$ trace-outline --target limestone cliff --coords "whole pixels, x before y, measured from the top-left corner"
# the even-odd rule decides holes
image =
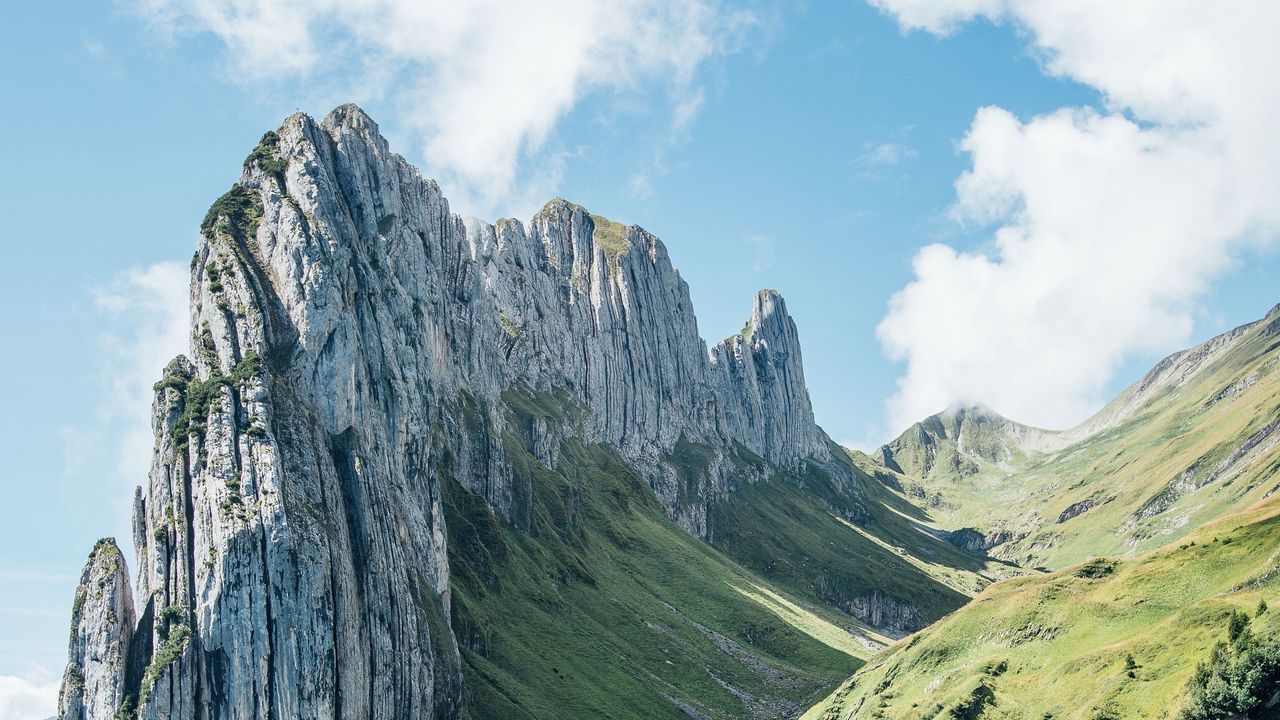
[[[136,620],[127,571],[123,556],[114,541],[105,538],[95,546],[86,564],[75,592],[68,662],[59,698],[59,716],[71,720],[111,720],[124,699],[124,686],[129,656],[129,643]]]
[[[539,462],[555,468],[563,436],[613,446],[648,483],[672,519],[698,536],[708,536],[708,504],[738,483],[764,480],[770,473],[742,476],[723,458],[742,449],[776,467],[827,466],[853,494],[852,476],[814,421],[804,380],[796,329],[777,293],[760,293],[744,332],[708,350],[699,335],[687,288],[658,238],[635,226],[622,226],[560,199],[547,204],[531,221],[466,222],[451,212],[437,185],[389,150],[372,119],[348,104],[318,122],[298,113],[265,137],[245,162],[242,178],[209,211],[191,267],[191,356],[174,359],[156,386],[153,415],[155,450],[148,484],[135,499],[138,621],[129,613],[127,582],[113,580],[111,596],[86,599],[63,692],[65,717],[100,717],[113,702],[143,718],[457,718],[461,701],[460,653],[451,628],[450,573],[442,498],[443,469],[515,526],[530,524],[530,479],[513,473],[501,438],[514,433]],[[511,427],[503,397],[518,389],[558,394],[580,410],[571,421]],[[707,448],[712,456],[692,493],[673,454],[688,443]],[[117,654],[94,666],[85,659],[84,644],[115,644]],[[116,626],[99,622],[114,607]]]

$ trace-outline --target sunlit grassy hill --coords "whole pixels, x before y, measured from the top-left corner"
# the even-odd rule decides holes
[[[1280,611],[1257,612],[1261,601],[1280,607],[1280,498],[1276,498],[1198,529],[1180,542],[1132,559],[1097,559],[1047,575],[1014,579],[993,585],[968,606],[879,655],[833,695],[804,716],[811,719],[900,718],[1025,718],[1029,719],[1176,718],[1187,699],[1186,686],[1199,664],[1207,662],[1216,643],[1227,640],[1232,612],[1249,614],[1252,634],[1273,638],[1280,630]]]
[[[1075,429],[1053,433],[1016,424],[981,406],[960,404],[913,427],[873,457],[852,453],[856,462],[888,489],[919,508],[918,529],[1019,565],[1027,574],[994,584],[963,608],[873,658],[861,671],[805,717],[825,720],[871,718],[1105,719],[1114,718],[1280,718],[1280,619],[1265,607],[1280,604],[1280,311],[1279,307],[1265,318],[1166,359],[1091,419]]]

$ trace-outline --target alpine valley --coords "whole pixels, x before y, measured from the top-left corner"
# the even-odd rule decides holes
[[[154,386],[152,471],[134,496],[133,579],[119,543],[105,538],[93,549],[76,590],[58,713],[69,720],[500,718],[1256,718],[1280,716],[1280,622],[1272,610],[1280,576],[1280,311],[1167,359],[1091,419],[1066,432],[1028,428],[969,401],[922,421],[870,456],[835,444],[814,421],[796,327],[776,291],[743,298],[744,329],[709,347],[700,337],[688,290],[658,238],[557,198],[528,220],[468,221],[452,213],[438,186],[389,149],[373,120],[348,104],[318,121],[298,113],[264,136],[245,161],[240,180],[209,209],[191,268],[189,356],[173,358]]]

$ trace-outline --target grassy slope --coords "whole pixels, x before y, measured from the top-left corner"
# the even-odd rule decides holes
[[[850,601],[878,593],[919,608],[929,622],[961,605],[992,580],[989,563],[918,531],[904,515],[915,511],[879,484],[857,471],[853,488],[841,488],[828,471],[811,465],[802,474],[746,485],[720,498],[711,508],[712,543],[747,566],[790,589],[830,605],[846,608]]]
[[[556,471],[531,458],[517,438],[508,434],[503,443],[517,483],[528,481],[532,490],[532,527],[516,528],[495,516],[484,502],[449,479],[445,496],[455,631],[463,652],[465,713],[470,718],[670,718],[693,717],[793,717],[832,689],[889,640],[836,607],[833,597],[870,592],[883,572],[905,597],[916,599],[933,619],[968,599],[847,526],[793,482],[760,482],[750,486],[760,497],[717,505],[715,512],[741,520],[733,532],[723,532],[725,553],[689,535],[668,519],[649,488],[611,448],[564,441]],[[567,422],[573,412],[549,395],[514,392],[505,396],[514,427],[523,427],[534,414],[552,423]],[[908,543],[918,553],[929,547],[944,560],[975,565],[975,560],[916,532],[892,526],[915,537]],[[820,587],[811,579],[816,566],[829,582]],[[439,470],[446,479],[452,473],[446,456]]]
[[[995,584],[964,608],[880,655],[832,696],[806,714],[810,718],[919,717],[1047,718],[1176,717],[1188,677],[1225,633],[1225,618],[1232,609],[1252,610],[1261,598],[1275,604],[1280,553],[1280,497],[1269,497],[1280,482],[1280,443],[1269,433],[1280,414],[1280,316],[1272,314],[1183,380],[1147,396],[1122,423],[1054,452],[1026,455],[1004,469],[980,461],[962,469],[944,462],[922,479],[872,465],[868,457],[860,463],[921,506],[925,527],[1004,529],[1028,535],[997,548],[995,552],[1028,564],[1063,567],[1095,557],[1121,557]],[[1254,620],[1254,632],[1280,632],[1280,618],[1270,613]],[[1092,498],[1096,505],[1060,522],[1064,510]],[[1099,415],[1132,402],[1138,384]],[[1131,678],[1126,663],[1130,654],[1138,665]]]
[[[1176,718],[1183,690],[1196,665],[1206,660],[1214,643],[1225,638],[1226,618],[1234,608],[1252,614],[1262,598],[1274,606],[1280,598],[1280,497],[1201,528],[1183,541],[1136,558],[1119,561],[1096,560],[1049,575],[1008,580],[992,586],[967,607],[881,654],[828,699],[808,712],[805,718],[898,718],[979,717],[953,712],[977,696],[991,698],[982,718]],[[1280,632],[1280,613],[1271,611],[1253,620],[1253,632],[1270,635]],[[1125,661],[1130,654],[1138,666],[1130,679]]]
[[[1186,383],[1166,389],[1151,398],[1124,423],[1050,454],[1028,454],[1017,461],[1011,472],[987,463],[976,463],[977,472],[934,472],[926,479],[898,475],[907,497],[923,506],[935,526],[951,529],[974,526],[988,533],[1004,530],[1028,537],[996,549],[993,553],[1027,566],[1059,567],[1095,556],[1131,554],[1158,547],[1231,510],[1258,501],[1280,481],[1280,444],[1272,444],[1280,432],[1263,441],[1229,470],[1194,492],[1174,493],[1186,472],[1191,486],[1204,481],[1223,460],[1280,417],[1280,354],[1277,350],[1279,317],[1256,324],[1230,351],[1215,359]],[[1060,523],[1060,515],[1075,504],[1090,501],[1097,503],[1091,509]],[[1143,507],[1158,510],[1162,493],[1174,501],[1165,509],[1140,518]]]

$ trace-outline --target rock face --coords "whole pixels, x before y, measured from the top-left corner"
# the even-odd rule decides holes
[[[192,356],[173,360],[156,386],[153,419],[156,441],[150,480],[135,502],[138,618],[130,655],[91,671],[105,687],[123,688],[123,698],[94,689],[93,712],[113,702],[134,703],[141,718],[425,718],[458,716],[461,702],[459,652],[450,627],[450,589],[440,479],[442,467],[516,526],[528,522],[530,489],[510,471],[497,428],[519,434],[537,460],[555,467],[558,432],[615,446],[648,482],[673,519],[697,535],[707,533],[707,502],[731,487],[726,464],[713,459],[697,493],[681,492],[672,452],[681,441],[711,447],[718,458],[739,445],[778,467],[831,462],[830,442],[813,421],[794,324],[777,292],[761,292],[743,332],[708,351],[698,333],[687,288],[658,239],[636,226],[624,227],[562,200],[551,201],[529,222],[466,223],[451,212],[437,185],[389,150],[372,119],[348,104],[320,121],[294,114],[249,155],[240,181],[212,207],[202,227],[204,240],[192,261]],[[507,427],[503,395],[521,387],[563,394],[582,409],[572,427]],[[124,643],[134,619],[120,607],[116,639]],[[68,681],[66,717],[79,696]]]
[[[874,591],[868,595],[854,600],[849,608],[859,617],[864,618],[873,625],[884,629],[897,636],[902,636],[919,629],[928,624],[917,608],[894,599],[878,591]]]
[[[710,357],[713,380],[717,391],[715,395],[724,405],[724,436],[742,443],[774,463],[791,466],[806,458],[818,457],[825,453],[828,441],[815,423],[802,368],[798,335],[781,296],[774,290],[762,290],[756,296],[752,314],[740,334],[728,338],[713,348]]]
[[[59,717],[71,720],[112,720],[123,700],[123,689],[129,656],[129,646],[136,620],[127,570],[123,556],[113,540],[105,539],[97,543],[86,564],[75,592],[68,662],[59,697]]]

